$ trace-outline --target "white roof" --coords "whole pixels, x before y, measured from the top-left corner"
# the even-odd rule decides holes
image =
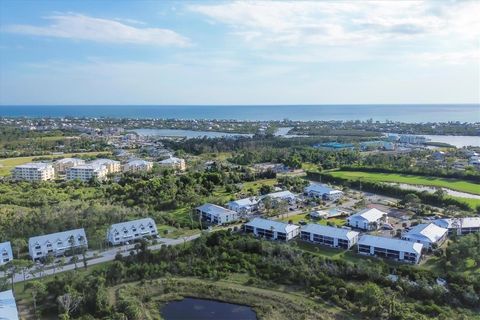
[[[134,225],[138,225],[143,224],[147,225],[150,223],[154,225],[156,228],[156,224],[155,221],[151,218],[144,218],[140,219],[112,224],[109,229],[111,230],[115,229],[119,229],[128,228]]]
[[[254,219],[247,223],[245,225],[250,226],[267,230],[272,230],[287,233],[299,228],[299,226],[292,224],[290,224],[283,222],[271,220],[260,218],[254,218]]]
[[[210,204],[208,203],[206,204],[205,204],[196,208],[196,209],[209,214],[216,216],[220,216],[230,214],[237,214],[236,212],[222,207],[214,204]]]
[[[168,158],[163,160],[158,163],[165,164],[175,164],[185,160],[175,157],[170,157]]]
[[[392,250],[414,253],[420,254],[422,250],[423,246],[421,243],[407,241],[398,239],[382,237],[367,235],[362,235],[358,241],[358,245],[364,245],[382,248]]]
[[[356,236],[358,236],[359,232],[354,231],[347,229],[333,227],[329,226],[325,226],[317,224],[308,224],[301,227],[301,231],[303,231],[321,235],[347,240],[351,240]]]
[[[367,208],[349,217],[351,218],[355,218],[360,217],[370,222],[374,222],[378,220],[384,216],[388,214],[375,208],[367,209],[369,208]]]
[[[255,197],[248,197],[250,198],[246,198],[233,201],[229,202],[229,204],[235,204],[241,207],[244,206],[250,206],[258,204],[259,200]]]
[[[16,303],[12,290],[6,290],[8,291],[4,291],[0,292],[0,319],[3,320],[17,320],[19,319],[18,314]]]
[[[414,227],[403,236],[407,237],[420,238],[427,238],[430,242],[435,243],[445,235],[449,231],[445,228],[440,227],[432,222],[428,224],[420,224]]]
[[[279,198],[283,198],[281,199],[288,198],[293,199],[297,197],[291,192],[287,190],[288,191],[283,191],[271,193],[264,196],[264,197]]]
[[[439,226],[443,228],[453,229],[460,228],[480,228],[480,217],[467,217],[463,218],[452,218],[438,219],[432,222]]]
[[[66,170],[80,170],[91,169],[97,171],[103,168],[106,169],[106,168],[104,165],[96,163],[91,163],[89,164],[84,164],[75,166],[68,169]]]
[[[11,244],[8,240],[7,242],[0,243],[0,253],[4,251],[4,249],[7,253],[9,257],[13,257],[12,251]],[[1,320],[1,316],[0,318]]]
[[[328,194],[341,193],[342,191],[334,189],[322,184],[311,183],[309,186],[305,187],[304,191],[307,192],[315,192],[323,195],[324,194]]]
[[[41,244],[46,243],[44,242],[50,241],[52,242],[57,240],[58,239],[65,240],[69,238],[71,236],[83,236],[86,242],[86,236],[85,232],[83,228],[78,228],[80,229],[76,229],[60,232],[37,236],[29,238],[29,246],[36,243],[37,242]]]
[[[44,169],[51,166],[51,164],[50,163],[36,162],[30,162],[32,163],[28,163],[21,165],[16,166],[16,168],[31,168]]]
[[[96,165],[101,165],[112,164],[116,164],[120,162],[118,161],[117,161],[109,159],[96,159],[91,162],[91,164]]]
[[[78,162],[86,162],[82,159],[78,158],[61,158],[63,159],[56,160],[55,163],[61,163]]]
[[[145,160],[139,159],[135,159],[137,160],[131,160],[126,163],[129,165],[136,165],[141,166],[150,164],[151,162]]]

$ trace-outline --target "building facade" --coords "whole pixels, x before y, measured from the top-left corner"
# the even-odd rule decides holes
[[[342,191],[333,189],[321,184],[320,184],[313,183],[308,186],[304,188],[304,194],[308,196],[309,197],[332,201],[336,200],[343,196],[343,192]]]
[[[42,259],[49,255],[60,256],[76,251],[79,253],[84,249],[88,249],[88,244],[85,232],[83,228],[38,236],[29,238],[28,244],[30,257],[34,260]]]
[[[402,239],[408,241],[422,243],[425,249],[431,249],[434,245],[439,246],[446,240],[448,233],[448,229],[440,227],[432,222],[428,224],[420,224],[415,226],[410,230],[403,235]]]
[[[5,264],[13,260],[13,254],[11,244],[8,240],[7,242],[0,243],[0,266]]]
[[[230,223],[238,220],[239,216],[237,212],[222,207],[214,204],[205,204],[198,207],[197,206],[196,211],[203,220],[209,223],[219,225]]]
[[[374,256],[415,264],[419,263],[421,257],[423,245],[422,244],[398,239],[381,237],[368,235],[362,235],[358,241],[358,253],[360,254]]]
[[[68,168],[66,172],[66,180],[73,180],[78,179],[82,181],[89,181],[94,178],[99,180],[103,180],[107,177],[108,171],[106,167],[102,165],[87,164],[69,168]]]
[[[34,181],[45,181],[54,179],[55,175],[55,171],[53,166],[48,163],[35,162],[31,162],[33,163],[29,163],[17,166],[12,170],[12,175],[15,180]]]
[[[301,227],[300,237],[302,240],[335,248],[349,249],[358,242],[358,238],[359,234],[358,232],[347,229],[328,226],[324,226],[317,224],[308,224]]]
[[[381,227],[383,223],[388,222],[387,213],[386,213],[375,208],[370,209],[365,209],[355,214],[354,214],[347,218],[348,225],[352,227],[364,230],[375,230]]]
[[[127,162],[123,167],[123,171],[126,172],[143,172],[150,171],[153,167],[153,163],[149,161],[141,160],[134,160]]]
[[[260,202],[258,198],[254,197],[250,197],[229,202],[227,205],[228,209],[232,210],[240,214],[250,214],[258,210],[259,208],[259,204]]]
[[[247,233],[251,233],[258,237],[262,237],[268,239],[275,240],[288,241],[299,235],[300,231],[300,227],[296,225],[282,222],[260,218],[255,218],[244,225],[244,231]]]
[[[432,222],[440,227],[448,229],[448,234],[451,235],[455,234],[460,236],[462,235],[466,235],[471,233],[480,232],[480,217],[466,217],[464,218],[454,218],[438,219]]]
[[[89,163],[92,165],[97,166],[104,166],[106,169],[108,174],[119,172],[121,171],[121,165],[119,161],[117,161],[109,159],[97,159]]]
[[[156,237],[158,234],[158,232],[155,221],[151,218],[144,218],[131,221],[124,222],[111,225],[107,232],[107,240],[110,244],[114,245],[118,245],[142,239],[149,237]]]
[[[170,157],[159,162],[160,167],[161,166],[170,168],[181,171],[185,171],[186,169],[186,163],[184,159],[174,157]]]
[[[55,173],[58,174],[64,174],[69,168],[85,164],[85,162],[83,159],[75,158],[63,158],[65,159],[60,159],[54,162],[53,167],[54,165]]]

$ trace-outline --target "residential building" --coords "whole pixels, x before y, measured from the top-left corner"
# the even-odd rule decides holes
[[[310,185],[304,188],[304,194],[310,197],[323,199],[324,200],[332,200],[330,201],[336,200],[343,196],[343,192],[339,190],[333,189],[325,185],[315,183],[311,183]]]
[[[203,205],[196,208],[196,212],[201,216],[202,220],[206,221],[212,224],[220,225],[229,223],[233,222],[237,220],[239,216],[237,212],[222,207],[214,204],[207,203]]]
[[[19,316],[18,312],[15,298],[12,290],[6,290],[8,291],[4,291],[0,292],[0,319],[3,320],[19,320]]]
[[[428,141],[426,137],[422,136],[410,135],[401,135],[399,139],[400,144],[401,143],[412,144],[424,144]]]
[[[311,218],[318,219],[325,219],[343,216],[348,214],[347,212],[338,208],[331,208],[327,210],[319,210],[310,212],[309,215]]]
[[[252,233],[256,236],[274,240],[288,241],[299,235],[300,231],[300,227],[296,225],[277,221],[260,218],[255,218],[244,225],[244,231],[247,233]]]
[[[161,166],[176,169],[174,170],[185,171],[186,169],[186,164],[185,160],[180,158],[174,157],[170,157],[159,162],[160,167]]]
[[[433,151],[432,158],[435,160],[439,161],[443,161],[445,158],[446,153],[443,151],[435,151],[434,153]]]
[[[12,170],[12,174],[13,178],[17,180],[34,181],[45,181],[54,179],[55,172],[54,168],[51,164],[47,163],[37,162],[29,163],[17,166]]]
[[[317,224],[308,224],[301,227],[300,238],[303,240],[335,248],[339,248],[348,249],[355,245],[358,241],[359,232],[353,231],[349,229],[332,227],[330,226],[324,226]]]
[[[68,168],[66,172],[66,179],[71,180],[78,179],[82,181],[89,181],[93,178],[100,180],[104,180],[108,173],[108,169],[104,165],[92,164],[84,164],[86,165],[81,165],[74,167]]]
[[[43,235],[30,238],[28,243],[29,253],[32,259],[36,260],[44,258],[48,255],[61,256],[67,253],[71,250],[78,250],[77,253],[82,249],[88,248],[88,244],[85,232],[83,228]]]
[[[97,159],[89,163],[92,165],[97,166],[105,166],[107,170],[107,174],[109,174],[119,172],[121,171],[121,165],[119,161],[112,160],[110,159]]]
[[[256,197],[248,197],[250,198],[246,198],[229,202],[227,205],[229,209],[234,211],[240,214],[250,214],[253,212],[257,211],[259,208],[260,200]]]
[[[115,245],[124,244],[122,243],[130,242],[148,237],[154,237],[158,235],[158,232],[155,221],[151,218],[144,218],[131,221],[123,222],[111,225],[107,232],[107,240],[110,244]]]
[[[53,167],[54,165],[55,173],[58,174],[65,174],[68,168],[86,164],[84,163],[86,162],[82,159],[76,158],[63,158],[65,159],[60,159],[54,162]]]
[[[387,213],[381,211],[375,208],[368,209],[367,208],[347,218],[348,225],[355,228],[366,230],[375,230],[381,227],[388,220]]]
[[[410,230],[404,234],[403,233],[402,239],[404,240],[421,243],[423,244],[424,248],[429,249],[434,245],[440,246],[446,239],[448,233],[448,229],[440,227],[432,222],[428,224],[420,224],[415,226]]]
[[[123,171],[126,172],[136,172],[149,171],[153,168],[153,163],[148,161],[142,160],[132,160],[123,165]]]
[[[0,244],[0,266],[5,264],[13,260],[13,255],[11,245],[9,241],[1,243]]]
[[[362,235],[358,241],[358,253],[361,254],[375,256],[403,262],[413,263],[414,264],[419,263],[421,257],[423,245],[420,243],[412,242],[393,238],[389,238],[367,235]]]
[[[452,218],[438,219],[432,222],[440,227],[448,229],[448,234],[451,235],[455,234],[458,235],[464,235],[476,232],[480,232],[480,217],[467,217],[463,218]]]
[[[271,198],[274,203],[280,201],[287,201],[290,205],[295,204],[297,199],[296,195],[289,191],[278,191],[280,192],[276,192],[265,195],[261,198],[263,199],[267,197]]]

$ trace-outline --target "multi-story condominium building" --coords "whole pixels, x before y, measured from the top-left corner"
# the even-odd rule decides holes
[[[139,172],[148,171],[152,169],[153,165],[153,163],[148,161],[142,160],[132,160],[123,165],[123,171],[126,172]]]
[[[249,197],[251,198],[246,198],[233,201],[232,201],[227,204],[228,208],[229,209],[234,211],[240,214],[249,214],[258,210],[260,201],[258,198],[254,197]]]
[[[78,179],[82,181],[89,181],[93,178],[100,180],[104,180],[109,172],[106,167],[102,165],[87,164],[81,165],[73,167],[67,169],[66,174],[66,180],[73,180]]]
[[[0,266],[5,264],[13,260],[13,255],[11,246],[10,242],[7,241],[7,242],[0,243]]]
[[[109,159],[97,159],[89,163],[92,165],[99,166],[105,166],[107,170],[107,174],[119,172],[121,171],[121,165],[119,161],[117,161]]]
[[[358,242],[359,233],[348,229],[325,226],[317,224],[308,224],[301,227],[300,238],[303,240],[322,245],[329,246],[334,248],[338,248],[349,249]]]
[[[295,204],[297,200],[297,196],[291,192],[287,190],[288,191],[281,191],[268,194],[263,196],[262,200],[267,197],[271,199],[274,204],[279,201],[287,201],[290,205]]]
[[[181,171],[185,171],[186,169],[186,164],[185,160],[180,158],[174,157],[170,157],[159,162],[159,165],[165,167],[173,168],[173,169]]]
[[[415,226],[410,230],[404,234],[403,233],[402,239],[408,241],[422,243],[425,248],[430,249],[434,245],[440,246],[447,238],[448,230],[447,228],[443,228],[433,223],[427,224],[420,224]]]
[[[38,236],[30,238],[28,244],[30,257],[34,260],[42,259],[49,255],[57,256],[61,256],[72,251],[71,253],[76,252],[80,253],[81,249],[85,249],[88,248],[88,244],[85,232],[83,228]]]
[[[55,173],[58,174],[62,174],[66,173],[67,169],[73,167],[86,164],[84,163],[86,162],[82,159],[76,158],[63,158],[65,159],[60,159],[54,162],[53,167],[54,165]]]
[[[196,208],[196,212],[201,216],[202,220],[206,221],[212,224],[220,225],[233,222],[238,220],[238,213],[232,210],[230,210],[214,204],[207,204],[209,203],[203,205]]]
[[[448,234],[451,235],[455,234],[458,235],[464,235],[476,232],[480,232],[480,217],[467,217],[463,218],[452,218],[438,219],[432,222],[440,227],[448,229]]]
[[[348,225],[355,228],[366,230],[375,230],[381,227],[383,223],[387,223],[387,213],[381,211],[375,208],[370,209],[365,209],[347,218]]]
[[[343,192],[342,191],[333,189],[321,184],[320,184],[313,183],[308,186],[304,188],[304,192],[307,196],[315,198],[319,198],[325,200],[333,200],[331,201],[338,199],[343,196]]]
[[[247,233],[252,233],[256,236],[274,240],[288,241],[299,235],[300,231],[300,227],[296,225],[277,221],[260,218],[255,218],[244,225],[244,231]]]
[[[29,163],[21,165],[15,167],[12,172],[13,178],[17,180],[34,181],[43,181],[55,179],[54,178],[55,171],[54,168],[51,164],[47,163],[36,162],[34,163]]]
[[[404,240],[389,238],[367,235],[362,235],[358,241],[358,253],[361,254],[381,257],[398,261],[411,263],[415,264],[419,262],[421,257],[423,245],[420,243],[412,242]]]
[[[158,233],[155,221],[151,218],[144,218],[131,221],[123,222],[111,225],[107,232],[107,241],[113,245],[117,245],[142,239],[149,237],[154,237],[158,235]]]

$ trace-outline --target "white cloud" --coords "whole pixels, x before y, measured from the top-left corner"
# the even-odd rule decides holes
[[[137,28],[115,20],[102,19],[79,14],[67,13],[69,14],[58,14],[44,18],[52,22],[49,26],[20,25],[22,24],[6,26],[4,30],[8,32],[28,35],[93,41],[104,43],[119,43],[142,44],[166,46],[189,46],[189,40],[185,37],[169,29],[155,28]]]

